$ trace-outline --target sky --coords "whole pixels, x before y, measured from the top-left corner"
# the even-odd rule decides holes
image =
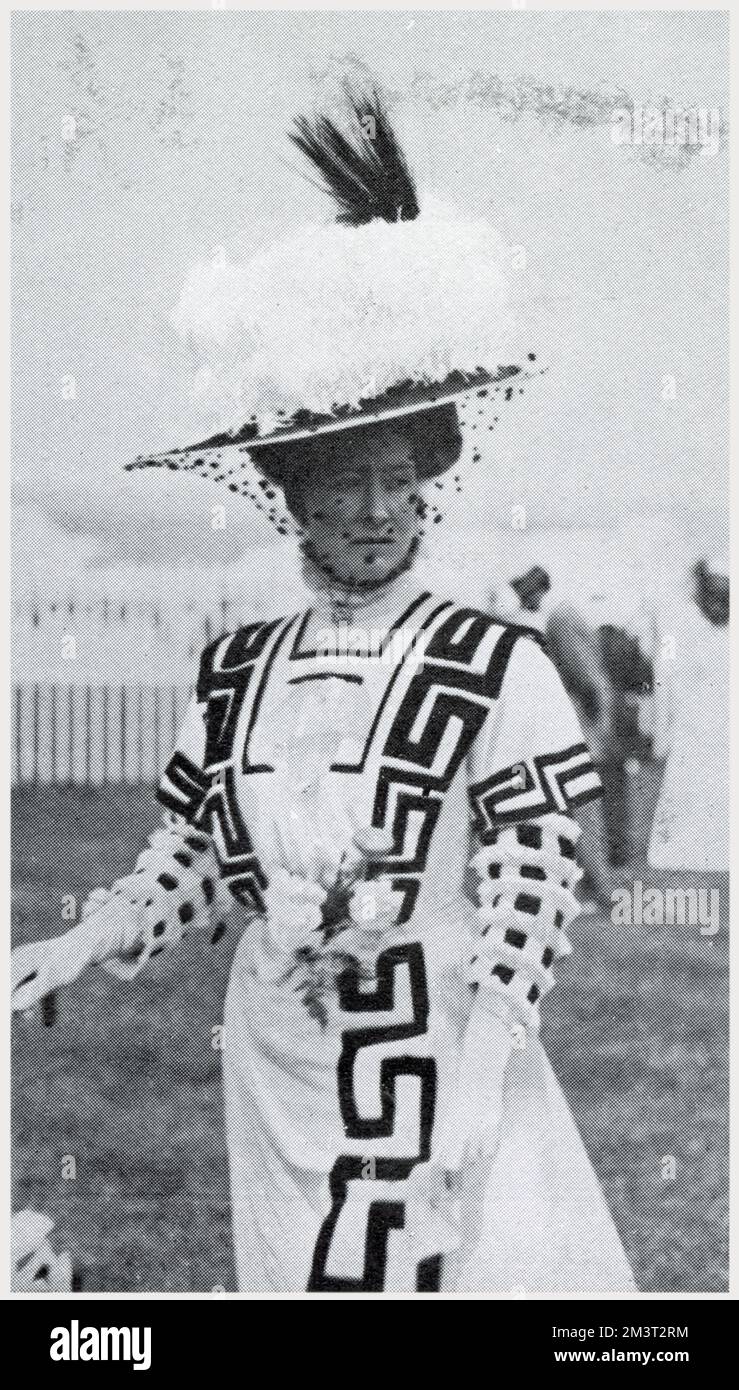
[[[467,212],[486,215],[511,243],[524,246],[533,299],[532,338],[550,368],[490,435],[481,464],[468,470],[453,525],[482,531],[509,525],[512,507],[525,506],[530,527],[605,527],[636,517],[671,517],[687,532],[722,524],[727,496],[727,168],[725,130],[717,153],[645,150],[612,143],[611,112],[630,102],[727,110],[727,28],[722,13],[237,12],[217,10],[191,13],[17,12],[13,15],[12,116],[13,479],[16,504],[16,570],[97,565],[232,564],[246,547],[274,539],[247,504],[191,479],[123,474],[123,465],[143,450],[162,449],[199,435],[204,428],[187,399],[190,364],[170,325],[171,314],[190,264],[222,246],[232,258],[330,210],[298,172],[284,136],[294,114],[319,106],[345,73],[371,73],[384,89],[419,183]],[[213,531],[210,507],[226,502],[226,531]],[[64,381],[75,377],[75,399],[65,398]]]

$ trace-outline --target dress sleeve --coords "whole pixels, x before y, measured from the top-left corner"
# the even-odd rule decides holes
[[[476,829],[482,843],[503,825],[538,819],[552,812],[566,815],[578,806],[601,795],[601,784],[572,703],[553,664],[537,636],[524,631],[514,643],[495,710],[473,751],[471,782],[469,792]]]
[[[196,823],[210,784],[210,779],[204,770],[206,763],[206,692],[205,673],[209,667],[214,647],[219,644],[214,644],[202,654],[196,688],[191,698],[174,750],[162,776],[157,792],[157,797],[167,811],[191,824]]]
[[[215,940],[221,932],[221,917],[227,913],[231,898],[222,876],[211,836],[198,820],[211,781],[204,770],[206,733],[205,706],[199,687],[190,702],[180,734],[156,793],[165,810],[162,825],[150,836],[149,845],[138,858],[133,872],[115,882],[110,890],[97,890],[88,900],[86,911],[91,911],[112,896],[122,896],[132,906],[132,948],[105,963],[106,969],[120,978],[134,978],[151,959],[179,943],[189,930],[213,930]]]
[[[477,851],[471,863],[477,875],[478,925],[466,964],[468,982],[525,1026],[539,1028],[539,1002],[553,986],[552,962],[571,952],[565,929],[580,911],[573,889],[581,875],[574,850],[581,831],[571,813],[579,806],[601,794],[601,785],[573,707],[554,666],[535,636],[523,633],[514,641],[496,709],[473,754],[469,792]]]

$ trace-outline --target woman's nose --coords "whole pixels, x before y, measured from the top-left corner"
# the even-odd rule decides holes
[[[388,520],[390,515],[388,500],[384,488],[376,480],[371,480],[367,485],[364,502],[365,506],[365,520],[378,524]]]

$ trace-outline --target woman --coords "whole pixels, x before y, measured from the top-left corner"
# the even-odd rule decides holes
[[[204,652],[194,701],[159,792],[169,817],[130,877],[95,895],[83,924],[65,938],[16,952],[14,1004],[24,1009],[94,959],[129,977],[194,926],[216,926],[229,896],[250,919],[236,952],[225,1008],[224,1083],[238,1285],[243,1291],[627,1288],[630,1272],[585,1151],[537,1039],[540,1001],[553,984],[552,963],[570,950],[564,930],[577,913],[574,809],[600,790],[570,702],[534,634],[425,592],[413,572],[425,521],[437,515],[422,490],[455,468],[462,446],[458,410],[494,410],[525,374],[505,356],[510,325],[501,246],[490,229],[441,210],[420,214],[415,187],[383,110],[376,98],[353,100],[348,135],[326,118],[299,123],[295,139],[340,205],[333,228],[308,229],[242,267],[201,267],[190,279],[177,317],[184,332],[211,353],[205,380],[220,409],[220,432],[199,445],[140,463],[208,470],[267,507],[282,532],[279,491],[303,538],[305,576],[315,598],[308,611],[243,627]]]
[[[729,867],[729,764],[727,744],[729,713],[729,578],[727,559],[699,560],[688,575],[685,595],[658,614],[655,630],[655,755],[667,759],[649,845],[649,863],[653,868],[708,874],[727,874]]]

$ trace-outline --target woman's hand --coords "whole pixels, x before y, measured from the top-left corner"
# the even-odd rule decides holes
[[[264,895],[270,941],[277,949],[288,955],[308,944],[318,945],[320,940],[318,934],[322,918],[321,910],[326,897],[326,891],[316,882],[280,868],[272,877]]]
[[[325,890],[313,880],[279,869],[272,876],[265,894],[266,917],[261,938],[254,955],[254,966],[257,977],[264,984],[276,985],[284,982],[295,965],[298,952],[308,950],[316,953],[322,942],[321,930],[322,906],[326,896]]]
[[[461,1174],[448,1171],[433,1160],[415,1165],[408,1179],[406,1193],[405,1234],[414,1259],[419,1262],[437,1254],[450,1254],[459,1249],[461,1241],[461,1215],[460,1202],[462,1187]]]
[[[25,1011],[31,1009],[54,990],[74,979],[77,973],[76,953],[68,940],[74,934],[70,932],[63,936],[44,941],[32,942],[14,949],[11,956],[11,1006],[14,1011]]]
[[[449,1194],[459,1190],[461,1174],[468,1165],[493,1156],[499,1142],[503,1105],[504,1077],[513,1042],[510,1026],[478,1000],[473,1008],[463,1039],[455,1097],[435,1137],[429,1162],[414,1169],[411,1180],[418,1197],[427,1200],[431,1209],[449,1199]]]
[[[502,1118],[505,1074],[514,1042],[512,1027],[497,1011],[497,999],[482,992],[475,1000],[462,1043],[456,1099],[435,1144],[432,1157],[452,1172],[459,1172],[464,1165],[494,1156],[498,1143]]]
[[[73,981],[89,966],[123,955],[133,950],[141,935],[139,923],[142,910],[120,894],[100,890],[100,894],[93,895],[79,925],[61,936],[20,946],[11,954],[11,1006],[14,1011],[27,1011],[53,991]]]
[[[435,1137],[430,1160],[416,1166],[409,1177],[406,1210],[406,1230],[414,1255],[420,1260],[434,1253],[451,1253],[469,1241],[470,1211],[470,1188],[481,1197],[485,1182],[485,1175],[497,1150],[501,1132],[505,1071],[513,1044],[512,1028],[478,999],[475,1004],[463,1039],[456,1096]]]

